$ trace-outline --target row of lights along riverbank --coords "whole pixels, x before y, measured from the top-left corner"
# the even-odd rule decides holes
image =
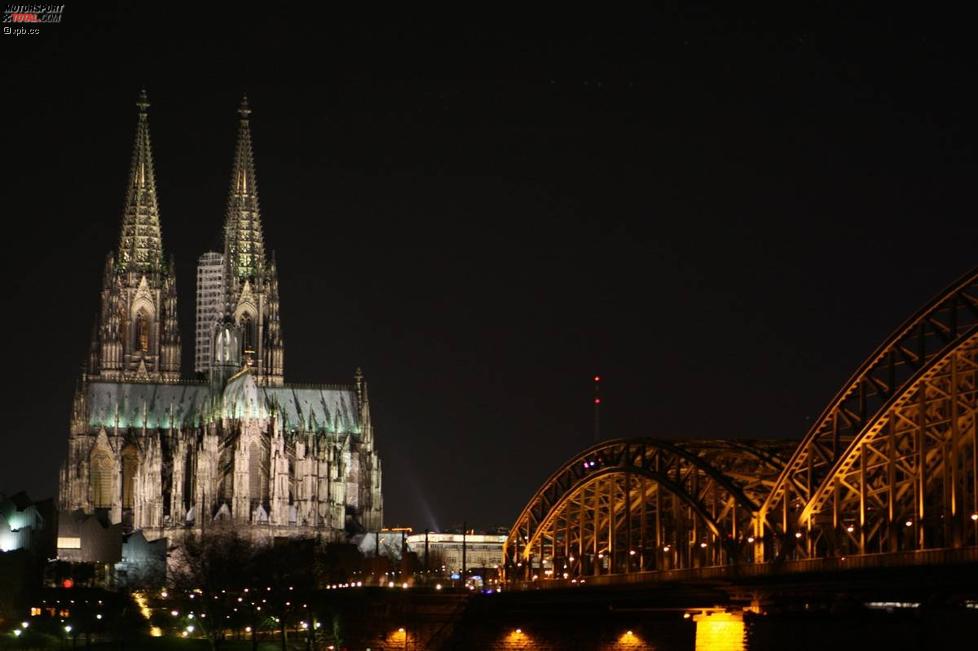
[[[530,635],[524,632],[522,628],[519,627],[512,630],[507,636],[508,641],[514,643],[525,643],[530,641]],[[618,644],[623,644],[628,646],[641,644],[641,640],[636,636],[632,630],[627,630],[622,633],[618,639]],[[398,629],[403,632],[404,629]]]
[[[139,591],[132,593],[131,597],[137,608],[137,612],[151,625],[155,613],[167,614],[175,625],[170,629],[173,635],[184,638],[199,636],[203,634],[200,620],[208,618],[208,613],[204,611],[209,600],[226,599],[232,601],[234,613],[244,613],[249,606],[256,612],[268,613],[270,620],[280,624],[282,618],[270,614],[274,609],[274,594],[284,598],[295,592],[294,586],[283,587],[274,593],[271,585],[264,588],[248,587],[237,589],[221,589],[219,593],[206,594],[199,588],[174,593],[166,588],[152,594]],[[60,607],[63,600],[57,600],[57,606],[50,606],[52,616],[61,615],[59,630],[66,634],[80,634],[78,627],[67,621],[69,604],[76,604],[76,599],[64,599],[64,608]],[[389,581],[375,587],[397,588],[403,590],[417,588],[421,592],[428,590],[441,591],[444,587],[442,583],[424,585]],[[364,587],[363,580],[323,585],[324,590],[336,590],[360,588]],[[186,606],[192,606],[194,601],[200,605],[196,610],[178,608],[174,602],[170,607],[163,606],[161,601],[187,599]],[[296,628],[302,630],[319,629],[322,625],[313,618],[311,623],[305,620],[297,622]],[[11,636],[21,637],[31,623],[25,620],[20,626],[10,631]],[[309,604],[289,601],[283,602],[286,608],[309,610]],[[152,637],[161,637],[165,634],[162,628],[150,625]],[[41,616],[45,609],[37,605],[31,609],[31,616]],[[93,615],[95,621],[103,621],[102,612]],[[242,628],[247,634],[252,632],[252,625]],[[487,594],[502,591],[490,589],[481,591]],[[78,600],[78,604],[88,604],[90,600]],[[151,599],[159,599],[154,607]],[[233,616],[229,614],[223,618],[230,620]],[[100,599],[97,606],[103,607]],[[468,585],[470,591],[475,586]]]

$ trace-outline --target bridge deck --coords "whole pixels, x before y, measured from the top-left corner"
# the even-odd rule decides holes
[[[890,568],[974,564],[978,567],[978,547],[950,548],[797,560],[763,563],[749,563],[660,571],[638,572],[592,576],[582,580],[570,579],[560,579],[529,581],[511,581],[508,588],[517,590],[566,589],[580,586],[631,585],[691,582],[709,580],[727,580],[731,581],[787,575],[818,574],[832,574],[846,571]]]

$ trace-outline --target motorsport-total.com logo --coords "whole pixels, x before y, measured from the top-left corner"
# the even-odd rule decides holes
[[[64,4],[10,4],[4,7],[2,23],[3,23],[3,34],[16,36],[29,35],[38,35],[42,24],[60,24],[64,9]]]

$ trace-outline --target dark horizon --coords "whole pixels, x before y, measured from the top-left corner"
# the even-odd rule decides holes
[[[825,8],[749,16],[698,8],[586,20],[348,22],[326,15],[247,17],[226,6],[197,9],[193,28],[164,8],[67,5],[61,25],[49,25],[36,40],[4,38],[7,251],[2,264],[10,284],[8,422],[0,447],[0,490],[55,497],[75,383],[87,352],[105,255],[116,247],[136,120],[135,95],[146,86],[165,250],[176,257],[185,376],[192,375],[195,258],[219,245],[241,94],[248,93],[266,245],[277,253],[287,382],[350,382],[357,366],[366,372],[384,475],[385,524],[429,527],[509,525],[547,475],[592,441],[591,376],[603,376],[602,430],[606,437],[799,438],[853,370],[908,316],[978,262],[972,190],[975,178],[975,51],[959,20]]]

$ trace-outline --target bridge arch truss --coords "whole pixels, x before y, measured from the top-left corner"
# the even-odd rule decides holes
[[[757,537],[755,559],[807,558],[850,553],[872,553],[975,544],[975,523],[970,516],[978,512],[975,483],[974,376],[976,341],[978,334],[978,269],[964,276],[905,322],[866,360],[832,400],[796,448],[761,506],[756,528],[771,533]]]
[[[978,268],[957,281],[898,328],[854,373],[800,441],[672,441],[650,438],[624,439],[599,443],[565,463],[545,481],[520,514],[503,547],[504,574],[508,580],[565,579],[773,561],[802,561],[893,554],[927,560],[945,553],[916,555],[923,550],[956,550],[973,555],[978,545]]]
[[[934,548],[952,548],[978,544],[978,450],[976,446],[976,414],[978,410],[978,330],[942,356],[935,357],[908,386],[871,420],[838,458],[797,518],[796,555],[811,557],[892,552]]]
[[[753,560],[752,534],[759,503],[783,466],[784,442],[756,443],[716,441],[676,442],[645,438],[605,442],[584,451],[558,469],[539,489],[519,517],[504,546],[504,568],[508,578],[549,578],[574,579],[601,575],[706,566]]]

